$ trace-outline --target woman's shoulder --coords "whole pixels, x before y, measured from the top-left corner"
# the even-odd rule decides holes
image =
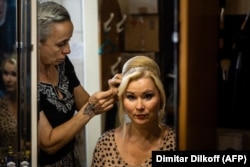
[[[6,101],[6,97],[2,97],[1,99],[0,97],[0,107],[1,111],[9,110],[8,109],[7,102]]]
[[[175,136],[176,134],[176,132],[173,127],[172,127],[165,125],[165,128],[167,132],[168,137],[169,136]]]
[[[164,150],[174,151],[176,148],[176,134],[175,130],[171,127],[166,125],[164,125],[164,134],[163,141],[161,149]]]
[[[109,130],[103,133],[98,139],[95,148],[96,146],[96,150],[105,149],[109,148],[110,146],[115,145],[115,143],[114,130],[112,129],[113,130]]]
[[[101,142],[105,142],[114,140],[115,129],[111,129],[106,131],[99,137],[98,141]]]

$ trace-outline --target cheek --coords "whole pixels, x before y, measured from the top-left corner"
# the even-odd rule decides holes
[[[49,43],[41,44],[39,48],[40,49],[40,53],[44,54],[44,56],[48,55],[49,53],[49,55],[53,54],[55,54],[55,53],[60,51],[60,49],[53,44],[55,43],[47,42]],[[49,57],[51,56],[47,56]]]
[[[13,80],[14,83],[15,81],[15,84],[18,84],[17,77],[14,77]]]
[[[125,111],[125,112],[130,113],[135,109],[135,105],[134,102],[130,101],[126,99],[123,99],[123,104]]]
[[[161,107],[160,100],[159,99],[155,99],[150,101],[146,104],[148,105],[146,106],[149,111],[155,112],[159,113],[157,112],[159,111]]]
[[[40,46],[39,50],[40,58],[43,59],[47,59],[49,56],[48,57],[49,53],[48,48],[44,46]]]
[[[59,52],[59,50],[58,52],[55,48],[49,47],[41,47],[40,50],[40,56],[44,63],[45,61],[47,65],[48,64],[54,63],[53,62],[56,58]]]
[[[2,78],[4,83],[6,82],[7,78],[4,74]]]

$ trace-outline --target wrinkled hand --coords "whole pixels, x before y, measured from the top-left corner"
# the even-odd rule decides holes
[[[114,92],[116,94],[117,94],[119,85],[120,85],[122,78],[122,74],[118,74],[114,75],[114,77],[108,80],[108,84],[111,90],[112,88]]]
[[[114,104],[117,100],[117,98],[118,88],[121,82],[122,76],[121,74],[116,74],[111,80],[110,78],[108,82],[109,86],[109,90],[105,91],[97,92],[92,95],[89,99],[87,105],[85,109],[88,114],[89,111],[93,111],[95,115],[100,114],[111,109],[114,105]]]
[[[113,89],[110,89],[106,91],[97,92],[92,95],[89,99],[88,104],[91,105],[96,115],[99,114],[100,114],[111,109],[113,107],[115,100],[115,95],[113,91]]]

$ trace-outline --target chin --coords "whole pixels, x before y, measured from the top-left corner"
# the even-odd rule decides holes
[[[6,88],[6,93],[11,94],[11,93],[15,93],[16,91],[16,89],[14,88],[8,88],[7,90]]]

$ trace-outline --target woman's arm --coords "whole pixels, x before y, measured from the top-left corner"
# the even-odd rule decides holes
[[[64,123],[54,128],[51,126],[43,111],[40,112],[40,115],[38,123],[38,135],[40,148],[49,153],[52,154],[56,152],[71,140],[75,137],[75,136],[87,123],[92,117],[96,115],[104,112],[110,110],[113,106],[114,100],[113,96],[113,92],[111,89],[107,91],[98,92],[94,94],[90,97],[88,101],[71,119]],[[93,112],[90,112],[89,109],[93,109]],[[89,112],[94,114],[88,114]]]
[[[87,102],[90,96],[86,90],[80,85],[74,88],[74,98],[76,106],[77,111],[79,111]]]
[[[77,110],[81,110],[79,109],[83,107],[88,100],[90,96],[89,95],[85,89],[80,85],[74,88],[74,97]],[[109,79],[108,83],[109,85],[109,89],[112,89],[114,97],[113,95],[114,98],[115,97],[118,91],[119,90],[117,90],[120,84],[122,77],[122,75],[120,74],[116,74],[113,78]]]

